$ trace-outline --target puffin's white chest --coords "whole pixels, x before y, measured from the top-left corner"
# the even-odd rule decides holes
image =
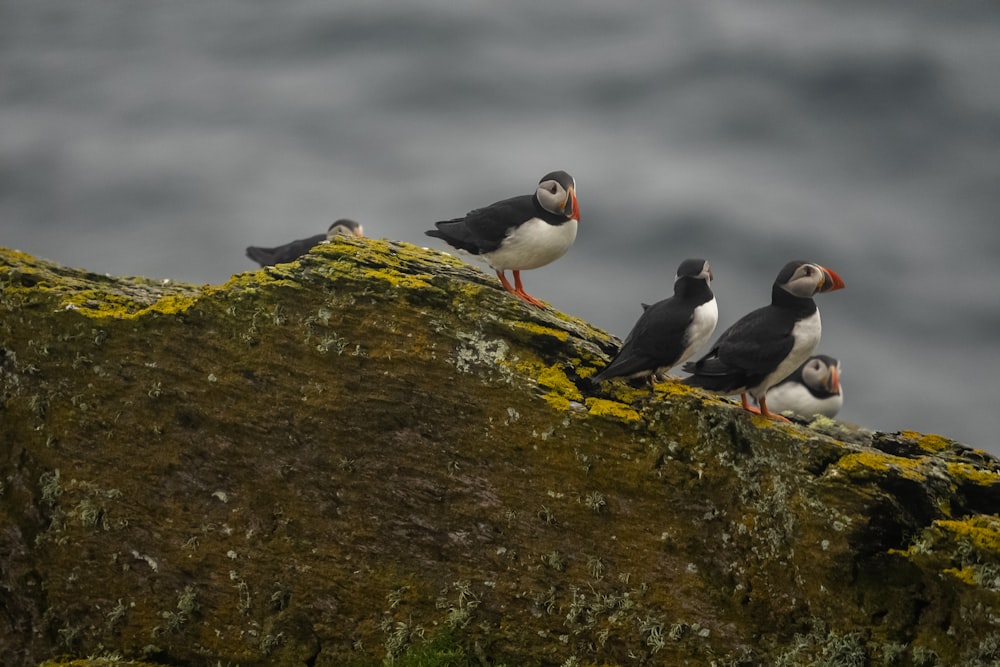
[[[818,309],[812,315],[797,322],[792,329],[793,345],[792,349],[783,362],[759,384],[750,391],[751,395],[758,399],[766,393],[768,389],[785,378],[796,370],[814,351],[820,342],[821,328],[821,321]]]
[[[817,398],[802,384],[795,382],[788,382],[774,387],[767,392],[766,398],[770,411],[778,413],[790,411],[801,417],[809,419],[816,415],[821,415],[832,418],[837,415],[843,404],[843,391],[839,394],[822,398]]]
[[[714,296],[711,300],[695,308],[691,322],[689,326],[685,340],[685,348],[675,365],[679,365],[691,357],[695,351],[708,341],[714,332],[718,321],[718,307]]]
[[[574,219],[560,225],[552,225],[535,217],[511,230],[498,250],[482,255],[496,271],[534,269],[545,265],[557,259],[566,253],[576,238],[578,222]]]

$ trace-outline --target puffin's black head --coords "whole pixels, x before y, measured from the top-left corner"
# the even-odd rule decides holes
[[[342,234],[346,236],[353,236],[359,238],[363,238],[363,229],[361,224],[353,220],[347,219],[339,219],[330,225],[327,234],[327,239],[330,240],[338,234]]]
[[[575,180],[566,171],[554,171],[543,176],[538,185],[536,192],[536,197],[539,203],[546,211],[579,221],[580,213],[575,191]]]
[[[710,282],[713,277],[708,261],[703,259],[686,259],[678,267],[676,278],[678,279],[686,277],[699,278]]]
[[[833,271],[817,264],[801,261],[792,261],[785,265],[779,273],[774,284],[774,288],[779,288],[799,298],[810,298],[817,293],[841,289],[845,286],[843,280]]]
[[[707,259],[686,259],[679,265],[674,284],[674,296],[684,298],[695,295],[704,294],[706,289],[711,293],[710,286],[713,275]]]

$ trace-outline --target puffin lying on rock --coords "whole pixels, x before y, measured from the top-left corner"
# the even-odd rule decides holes
[[[363,227],[355,221],[348,219],[340,219],[331,224],[326,234],[319,234],[303,239],[296,240],[283,245],[272,248],[267,248],[251,246],[246,248],[246,255],[264,267],[282,263],[292,262],[309,252],[313,247],[324,241],[333,239],[338,233],[346,236],[363,237]]]
[[[778,413],[790,412],[802,419],[811,419],[818,415],[834,418],[842,408],[844,399],[843,390],[840,380],[840,363],[837,359],[827,355],[815,355],[810,357],[794,372],[769,390],[766,397],[771,411]]]

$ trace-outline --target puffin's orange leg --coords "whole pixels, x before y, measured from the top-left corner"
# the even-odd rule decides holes
[[[777,420],[786,422],[791,423],[790,420],[779,414],[770,413],[766,405],[766,397],[760,397],[759,403],[761,407],[760,414],[766,417]]]
[[[531,304],[541,308],[545,307],[544,303],[524,291],[519,271],[514,269],[513,274],[515,282],[515,288],[514,293],[524,300]]]
[[[499,271],[495,271],[504,289],[513,294],[518,294],[514,287],[510,283],[505,276],[503,272]]]
[[[747,394],[745,393],[741,393],[742,407],[746,410],[754,414],[761,414],[760,410],[750,405],[747,398]]]

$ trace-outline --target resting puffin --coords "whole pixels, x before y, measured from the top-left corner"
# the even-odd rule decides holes
[[[554,171],[542,177],[534,194],[514,197],[471,211],[461,218],[436,222],[436,229],[427,231],[427,235],[442,239],[455,248],[483,257],[495,271],[504,289],[533,305],[543,307],[542,302],[524,291],[519,271],[541,267],[561,257],[575,240],[580,215],[574,179],[565,171]],[[508,270],[513,271],[514,287],[507,279],[504,274]]]
[[[693,374],[684,380],[685,384],[722,394],[740,393],[743,407],[749,411],[780,419],[785,419],[769,412],[766,400],[767,390],[790,374],[813,353],[820,340],[821,324],[819,312],[812,297],[816,294],[844,288],[844,282],[834,271],[810,262],[791,261],[782,268],[773,284],[771,304],[747,314],[726,330],[706,355],[696,361],[685,364],[683,370]],[[747,393],[761,405],[759,411],[748,404]]]
[[[263,266],[267,266],[294,261],[311,250],[316,245],[326,240],[332,240],[338,233],[347,236],[363,237],[363,227],[355,221],[348,219],[340,219],[331,224],[326,234],[319,234],[303,239],[296,240],[284,245],[272,248],[266,248],[251,246],[246,248],[246,255]]]
[[[616,377],[637,378],[664,373],[688,359],[714,332],[718,319],[718,307],[710,285],[713,275],[708,262],[703,259],[687,259],[680,264],[674,284],[674,295],[649,306],[643,304],[644,310],[615,357],[602,371],[591,379],[594,384]]]
[[[802,419],[810,419],[816,415],[832,418],[838,414],[843,405],[844,396],[840,380],[840,363],[837,359],[827,355],[815,355],[810,357],[792,374],[771,388],[766,394],[770,410],[776,413],[791,412]]]

